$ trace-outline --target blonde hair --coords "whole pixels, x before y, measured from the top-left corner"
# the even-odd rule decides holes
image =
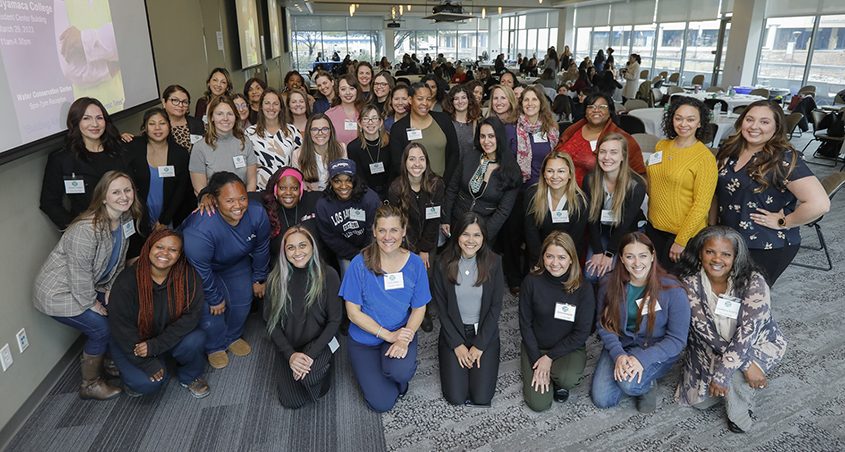
[[[566,199],[567,208],[571,215],[578,215],[580,211],[580,202],[585,202],[585,195],[578,186],[576,181],[574,164],[571,157],[567,153],[557,152],[554,151],[547,155],[542,164],[536,191],[534,198],[531,202],[531,207],[528,213],[533,215],[535,219],[535,223],[538,227],[542,226],[548,213],[549,209],[546,193],[547,195],[549,188],[545,180],[545,172],[548,162],[554,159],[559,159],[564,161],[569,171],[569,178],[564,188],[564,195]]]
[[[519,114],[520,109],[514,92],[511,88],[500,84],[492,86],[490,93],[491,105],[489,109],[487,117],[496,117],[506,124],[512,124],[516,122]],[[502,90],[508,100],[510,107],[504,118],[500,117],[494,111],[492,107],[492,99],[496,89]]]
[[[546,269],[544,263],[544,257],[545,253],[550,246],[558,246],[564,249],[570,260],[570,266],[566,273],[569,277],[563,282],[564,290],[568,293],[572,293],[580,287],[582,280],[582,273],[576,247],[572,238],[566,232],[555,230],[548,235],[543,242],[541,249],[539,260],[531,273],[535,275],[541,275]]]
[[[618,223],[623,216],[624,202],[627,194],[638,182],[645,183],[641,176],[629,168],[629,155],[627,141],[624,136],[618,133],[612,132],[600,138],[597,145],[597,150],[606,142],[615,141],[620,143],[622,152],[622,159],[615,185],[611,206],[614,223]],[[597,162],[592,174],[590,190],[589,222],[599,221],[605,198],[605,192],[603,180],[606,173]]]
[[[205,142],[215,150],[218,139],[218,133],[213,118],[214,111],[222,104],[228,105],[232,110],[235,117],[234,125],[232,131],[233,136],[241,142],[241,150],[243,150],[245,145],[245,137],[237,110],[232,98],[225,95],[213,98],[208,107],[208,125],[205,137]]]

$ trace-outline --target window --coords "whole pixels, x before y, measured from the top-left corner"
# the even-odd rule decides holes
[[[808,83],[816,86],[816,98],[819,103],[830,103],[837,92],[845,88],[845,37],[845,15],[820,16],[817,36],[815,37],[813,46],[814,50],[808,78]]]
[[[614,26],[610,34],[610,42],[609,47],[612,47],[617,55],[627,55],[631,44],[632,26]]]
[[[591,28],[587,27],[577,28],[576,35],[576,40],[574,48],[572,49],[574,53],[583,58],[583,56],[588,56],[590,53],[590,48]]]
[[[690,22],[688,27],[687,36],[683,78],[691,81],[692,77],[699,74],[705,75],[705,79],[710,80],[708,74],[712,73],[715,60],[715,53],[718,40],[718,36],[720,24],[719,20],[712,21]]]
[[[771,18],[766,20],[764,36],[757,70],[756,83],[777,88],[786,88],[796,93],[801,86],[808,54],[810,38],[813,27],[814,17],[807,16],[803,17]]]
[[[610,26],[605,26],[603,27],[595,27],[593,31],[592,38],[592,42],[590,54],[591,57],[594,58],[599,49],[605,49],[610,46]]]
[[[635,26],[632,36],[632,52],[640,55],[642,62],[640,66],[642,70],[650,70],[652,66],[655,41],[655,24],[649,25],[639,25]]]
[[[652,79],[661,72],[665,71],[669,73],[675,72],[679,72],[681,68],[682,54],[684,47],[684,31],[686,27],[686,23],[681,22],[677,23],[670,23],[660,24],[659,31],[658,47],[655,60],[654,69],[649,78]]]

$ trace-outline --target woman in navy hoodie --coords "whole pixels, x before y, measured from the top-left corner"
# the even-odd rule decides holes
[[[330,183],[324,192],[324,196],[317,201],[316,210],[318,230],[320,237],[328,249],[332,250],[337,257],[342,277],[352,260],[372,239],[371,232],[375,212],[381,202],[378,195],[357,175],[355,161],[348,159],[339,159],[329,163],[329,175]]]
[[[619,403],[623,395],[637,397],[637,409],[641,412],[652,412],[656,407],[656,395],[653,389],[658,379],[667,373],[678,358],[686,344],[690,322],[690,306],[686,291],[675,278],[667,274],[660,266],[655,257],[654,245],[644,233],[630,232],[621,239],[619,257],[622,265],[617,265],[598,291],[597,329],[604,346],[593,375],[591,394],[594,404],[600,408],[613,407]]]

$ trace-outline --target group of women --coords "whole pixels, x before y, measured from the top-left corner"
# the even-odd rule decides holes
[[[448,403],[490,406],[497,383],[500,342],[498,323],[506,286],[519,298],[523,392],[528,407],[540,411],[565,400],[584,375],[587,339],[595,327],[604,346],[593,374],[591,396],[598,407],[616,406],[624,395],[634,396],[641,411],[656,409],[655,384],[688,349],[676,398],[701,409],[724,397],[732,431],[748,430],[752,389],[766,387],[766,375],[782,356],[785,342],[771,316],[769,290],[797,252],[799,228],[827,211],[830,200],[786,138],[781,108],[762,101],[750,105],[735,122],[737,131],[715,155],[704,145],[710,111],[698,99],[680,97],[664,115],[665,139],[645,163],[637,142],[618,127],[613,100],[599,92],[586,97],[586,117],[560,133],[541,85],[528,86],[517,98],[506,75],[488,89],[472,80],[445,93],[436,79],[407,86],[361,62],[355,72],[335,80],[326,72],[316,72],[317,100],[305,91],[300,74],[289,74],[280,92],[253,78],[243,90],[248,114],[239,113],[226,69],[214,69],[195,113],[207,122],[189,116],[190,94],[178,84],[164,89],[161,107],[145,113],[141,137],[120,136],[97,99],[79,98],[69,109],[66,148],[49,156],[40,207],[64,234],[36,279],[36,308],[86,334],[80,396],[104,400],[120,393],[102,374],[121,375],[127,395],[154,393],[168,378],[173,360],[178,380],[197,398],[209,394],[204,362],[219,370],[252,351],[243,333],[253,300],[261,300],[267,333],[287,365],[277,381],[281,404],[292,409],[317,400],[330,389],[332,357],[340,345],[337,332],[349,330],[346,345],[356,379],[369,407],[387,412],[404,395],[415,372],[419,329],[431,331],[430,301],[439,313],[439,363],[443,394]]]

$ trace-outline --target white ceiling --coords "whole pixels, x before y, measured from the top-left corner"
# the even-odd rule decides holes
[[[479,15],[482,7],[486,8],[487,15],[497,15],[497,8],[501,6],[504,14],[520,11],[539,10],[569,7],[581,5],[603,3],[612,3],[626,0],[541,0],[522,0],[518,1],[498,0],[465,0],[453,2],[461,4],[467,13]],[[440,1],[402,0],[401,2],[385,0],[354,0],[359,6],[356,11],[355,15],[381,15],[389,18],[391,8],[398,5],[411,6],[411,11],[410,15],[418,17],[430,15],[433,7],[441,3]],[[351,1],[331,0],[287,0],[284,5],[291,9],[291,14],[348,14]]]

